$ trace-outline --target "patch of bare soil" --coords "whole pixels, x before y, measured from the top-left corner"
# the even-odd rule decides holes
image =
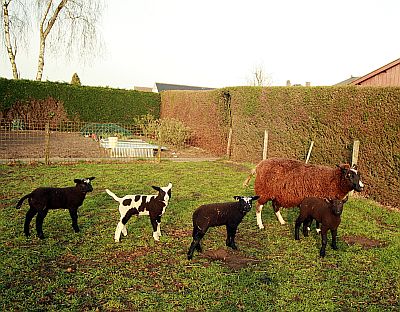
[[[247,257],[243,255],[238,251],[228,250],[220,248],[216,250],[209,250],[202,253],[201,255],[206,258],[212,261],[222,261],[225,265],[234,270],[237,270],[247,266],[253,263],[259,262],[260,260],[252,258]]]
[[[48,151],[50,158],[100,158],[107,157],[105,150],[98,145],[100,144],[91,138],[83,136],[79,133],[52,132],[51,131],[48,145],[49,149]],[[1,158],[13,159],[28,158],[44,158],[46,153],[46,140],[44,131],[12,131],[5,133],[1,133],[0,148],[0,152]]]
[[[349,245],[354,245],[356,244],[361,246],[362,248],[367,249],[373,248],[384,247],[387,245],[386,243],[375,239],[371,239],[363,236],[345,236],[341,238]]]
[[[53,131],[50,133],[48,154],[50,159],[88,159],[109,158],[107,151],[101,147],[98,141],[90,137],[86,137],[77,132],[59,132]],[[46,141],[45,132],[40,130],[26,131],[0,131],[0,159],[34,159],[45,158],[46,152]],[[201,159],[207,159],[216,158],[211,153],[197,147],[178,148],[169,147],[161,153],[161,158],[178,159],[192,159],[196,158]]]

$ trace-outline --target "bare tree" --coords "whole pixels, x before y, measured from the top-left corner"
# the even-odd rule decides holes
[[[251,86],[267,86],[271,84],[271,80],[270,76],[266,74],[261,66],[259,66],[254,69],[254,70],[251,78],[249,82]]]
[[[42,79],[44,64],[45,49],[48,40],[53,52],[58,58],[60,51],[65,51],[67,57],[72,57],[73,53],[77,53],[81,56],[91,55],[94,51],[101,51],[96,45],[101,45],[96,26],[102,14],[103,6],[102,0],[37,0],[39,16],[39,32],[40,38],[38,64],[36,79],[40,81]],[[54,28],[51,36],[49,37],[50,33]]]
[[[28,16],[26,10],[25,12],[26,5],[24,0],[2,0],[2,7],[1,14],[2,22],[1,24],[4,36],[4,44],[6,48],[9,60],[10,60],[13,76],[14,80],[19,78],[19,73],[17,67],[16,58],[18,45],[27,46],[26,36],[29,25],[29,21]]]

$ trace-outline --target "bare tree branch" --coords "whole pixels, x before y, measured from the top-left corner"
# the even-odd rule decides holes
[[[14,79],[19,79],[19,74],[16,62],[16,57],[18,49],[18,45],[21,44],[21,46],[27,46],[26,35],[25,37],[29,24],[29,19],[27,18],[27,14],[25,10],[26,6],[24,0],[2,0],[2,4],[1,17],[2,19],[1,28],[4,35],[4,45],[7,51],[8,57],[10,61],[12,71]]]

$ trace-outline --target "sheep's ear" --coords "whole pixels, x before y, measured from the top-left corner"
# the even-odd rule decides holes
[[[82,183],[82,179],[74,179],[74,183],[79,184],[77,183]]]
[[[91,180],[90,181],[95,179],[95,177],[91,177],[87,179]]]
[[[324,199],[329,205],[331,202],[332,201],[328,198],[324,198]]]
[[[346,196],[342,201],[343,204],[347,202],[348,198],[348,196]]]
[[[350,165],[348,164],[341,164],[336,166],[340,168],[342,172],[348,172],[346,171],[350,170]]]
[[[254,197],[253,195],[252,200],[257,200],[261,197],[257,195],[255,196]]]
[[[161,191],[161,188],[157,186],[152,186],[153,189],[159,192]]]
[[[236,200],[240,200],[241,198],[241,196],[234,196],[233,198]]]

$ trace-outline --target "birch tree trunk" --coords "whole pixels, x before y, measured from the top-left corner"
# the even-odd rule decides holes
[[[3,22],[4,29],[5,43],[8,55],[11,65],[14,79],[19,79],[19,75],[15,59],[17,51],[17,45],[15,40],[14,44],[14,50],[11,42],[10,29],[10,21],[9,16],[8,7],[11,1],[12,0],[2,0]]]
[[[41,21],[40,22],[40,43],[39,47],[38,66],[36,78],[37,82],[42,80],[44,64],[44,55],[45,51],[46,39],[52,28],[59,14],[69,0],[63,0],[59,3],[52,16],[48,20],[48,17],[53,0],[48,0],[45,12]]]

